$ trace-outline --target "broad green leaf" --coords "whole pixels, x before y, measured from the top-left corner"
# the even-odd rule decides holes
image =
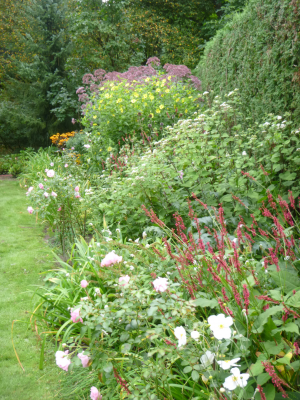
[[[195,300],[194,303],[196,306],[205,307],[207,307],[214,308],[218,306],[218,302],[214,299],[211,300],[203,298],[199,298]]]
[[[291,322],[288,323],[284,325],[279,328],[272,330],[272,334],[274,334],[274,335],[278,332],[284,331],[287,332],[295,333],[299,334],[299,328],[295,323]]]
[[[264,328],[264,326],[267,322],[269,317],[272,315],[276,314],[278,312],[283,311],[283,306],[281,305],[277,305],[279,306],[274,306],[270,308],[261,314],[259,316],[256,320],[253,327],[252,331],[258,333],[262,333]]]
[[[286,293],[300,286],[300,280],[298,276],[294,274],[291,274],[289,270],[272,271],[268,270],[270,275],[278,286],[282,288],[284,291]]]
[[[297,174],[293,172],[294,173],[292,173],[288,171],[282,174],[279,174],[279,176],[282,180],[291,181],[295,179]]]
[[[274,341],[267,341],[262,343],[263,348],[271,355],[276,355],[280,353],[284,348],[284,343],[281,343],[277,345]]]
[[[192,367],[190,366],[188,366],[184,368],[183,371],[184,373],[188,373],[192,371]]]
[[[193,380],[195,381],[195,382],[199,380],[199,373],[197,371],[193,370],[192,375],[191,375]]]
[[[266,400],[274,400],[275,398],[275,388],[273,384],[268,384],[265,386],[263,386],[263,391],[266,398]],[[261,400],[261,397],[259,393],[256,393],[255,398],[255,400]]]
[[[257,383],[261,386],[262,386],[271,378],[269,374],[267,373],[263,373],[257,376]]]

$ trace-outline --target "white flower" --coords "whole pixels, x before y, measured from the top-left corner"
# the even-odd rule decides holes
[[[249,378],[249,374],[241,374],[239,368],[232,368],[230,372],[232,373],[232,375],[226,378],[224,383],[223,385],[226,389],[230,390],[234,390],[238,387],[242,387],[243,388],[247,385],[247,381]]]
[[[229,360],[217,361],[217,362],[221,368],[225,370],[229,369],[234,366],[240,366],[235,363],[241,359],[239,358],[234,358],[236,359]]]
[[[247,154],[246,151],[243,151],[242,154],[244,156],[248,155]]]
[[[202,94],[205,95],[209,93],[210,92],[206,91]]]
[[[280,120],[282,119],[282,116],[277,116],[277,119]]]
[[[91,147],[89,144],[85,144],[84,147],[88,149]]]
[[[212,364],[214,359],[215,355],[216,354],[212,353],[208,350],[209,351],[206,351],[204,355],[200,357],[200,360],[205,369],[206,368]]]
[[[53,167],[54,165],[53,161],[52,163],[51,161],[50,166]]]
[[[100,294],[100,288],[95,288],[95,292],[96,294]]]
[[[191,334],[191,338],[197,341],[198,341],[199,337],[200,337],[200,333],[197,331],[192,331]]]
[[[49,195],[47,192],[44,192],[44,196],[47,198]]]
[[[142,235],[142,236],[144,240],[147,236],[147,233],[144,231]]]
[[[181,346],[186,344],[186,333],[185,329],[181,326],[174,328],[174,334],[175,336],[178,340],[178,347],[182,347]]]
[[[130,271],[131,270],[134,270],[134,266],[130,265],[132,266],[129,266]]]
[[[227,317],[223,314],[220,314],[216,316],[210,316],[208,319],[208,324],[209,324],[215,338],[219,340],[224,339],[229,339],[231,336],[231,331],[229,327],[233,324],[233,320],[232,317]]]
[[[263,126],[267,126],[271,124],[269,122],[265,122],[263,125]]]

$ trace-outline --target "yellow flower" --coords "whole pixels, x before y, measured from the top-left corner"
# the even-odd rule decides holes
[[[149,96],[150,100],[154,100],[154,96],[152,95]]]
[[[107,150],[108,151],[110,152],[112,149],[112,147],[108,147]]]
[[[95,110],[95,106],[93,106],[93,110]]]
[[[147,98],[147,94],[144,94],[143,97],[143,99],[146,99]]]
[[[126,82],[125,87],[128,87],[129,85],[129,83],[127,83]]]
[[[105,96],[105,98],[110,98],[110,97],[109,93],[106,93]]]
[[[103,86],[99,89],[102,91],[105,89]]]
[[[109,122],[111,121],[107,121],[107,124],[111,123]]]
[[[182,103],[186,102],[185,101],[185,99],[182,99]]]
[[[158,113],[159,115],[160,111],[159,109],[158,109],[156,109],[156,113]]]
[[[151,113],[150,112],[149,117],[153,118],[154,115]]]
[[[101,135],[101,133],[99,132],[96,133],[99,135]]]
[[[170,81],[172,77],[170,75],[167,79]]]
[[[185,112],[186,113],[189,111],[186,109]]]
[[[170,91],[170,89],[166,89],[165,93],[169,93]]]
[[[120,108],[121,113],[123,113],[123,108]]]
[[[162,82],[163,84],[166,83],[166,79],[163,79]]]
[[[164,107],[164,105],[160,105],[159,108],[162,110]]]
[[[137,99],[139,96],[140,95],[136,92],[134,92],[133,94]]]
[[[95,123],[93,123],[93,126],[97,126],[97,124]]]
[[[156,91],[158,93],[162,92],[161,91],[161,89],[157,88]]]
[[[145,80],[145,82],[149,82],[150,80],[150,78],[148,76]]]
[[[180,100],[178,97],[175,101],[175,102],[179,102]]]
[[[117,104],[118,103],[122,102],[122,98],[120,98],[117,100]]]
[[[134,103],[136,102],[136,99],[132,99],[131,102]]]
[[[93,119],[96,119],[98,117],[95,115],[94,114]]]

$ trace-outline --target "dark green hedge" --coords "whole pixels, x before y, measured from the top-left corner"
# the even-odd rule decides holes
[[[213,89],[216,93],[226,93],[236,88],[240,89],[243,107],[252,113],[254,118],[258,118],[267,113],[283,114],[284,111],[292,111],[296,120],[300,122],[300,4],[300,0],[250,0],[244,11],[234,17],[232,21],[219,31],[216,35],[207,45],[203,57],[196,70],[206,90]]]

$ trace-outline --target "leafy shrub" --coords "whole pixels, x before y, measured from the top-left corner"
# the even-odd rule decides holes
[[[29,148],[28,147],[27,151],[21,151],[18,153],[14,154],[9,154],[1,155],[0,158],[0,174],[6,174],[8,173],[16,177],[22,173],[28,160],[29,154],[33,154],[33,150]]]
[[[236,88],[240,90],[242,105],[245,112],[251,113],[252,117],[259,120],[267,113],[273,113],[281,115],[287,111],[291,111],[299,122],[300,117],[298,104],[300,99],[299,74],[299,41],[295,39],[300,29],[299,5],[297,1],[284,0],[280,2],[273,0],[250,0],[243,13],[235,16],[232,21],[219,31],[213,39],[206,46],[203,58],[197,68],[197,73],[200,77],[206,90],[214,89],[216,94],[224,94]]]
[[[47,287],[41,289],[42,302],[35,316],[47,323],[47,331],[55,332],[59,348],[67,351],[63,356],[68,365],[66,369],[74,372],[82,370],[83,365],[77,354],[84,352],[87,363],[85,367],[98,372],[99,381],[95,384],[105,399],[119,399],[122,393],[129,399],[241,399],[275,399],[275,395],[296,399],[299,375],[299,316],[298,312],[300,291],[299,264],[299,248],[295,241],[298,228],[290,225],[290,216],[295,207],[295,199],[291,197],[291,206],[286,205],[283,212],[281,199],[272,197],[262,212],[275,223],[272,233],[264,232],[262,237],[268,241],[268,249],[258,254],[252,252],[253,236],[263,234],[258,221],[254,217],[251,227],[239,221],[236,231],[237,240],[233,240],[228,233],[222,207],[208,209],[215,222],[212,228],[207,230],[213,241],[208,244],[200,229],[195,212],[190,204],[189,214],[191,229],[187,230],[180,215],[176,214],[176,231],[169,231],[165,224],[152,211],[144,210],[167,236],[150,244],[145,234],[135,242],[125,242],[119,229],[115,236],[107,229],[88,244],[83,239],[77,242],[68,263],[60,261],[61,269],[46,276]],[[108,263],[108,256],[114,250],[114,262]],[[243,382],[235,378],[242,372]],[[82,380],[77,390],[82,392]],[[86,396],[91,386],[86,386]],[[231,369],[236,363],[239,369]],[[222,318],[227,325],[220,324]]]
[[[240,99],[237,91],[233,91],[223,99],[217,96],[213,99],[213,93],[204,95],[207,109],[201,114],[194,115],[193,118],[179,121],[174,127],[167,127],[161,140],[152,143],[147,148],[141,143],[127,141],[119,155],[110,157],[106,162],[95,191],[91,208],[95,211],[94,221],[97,222],[99,210],[104,215],[109,225],[116,228],[120,224],[124,234],[132,237],[145,229],[148,223],[141,209],[142,204],[151,209],[169,226],[174,224],[173,213],[180,212],[183,216],[188,214],[187,198],[191,200],[193,192],[209,206],[216,206],[222,202],[229,230],[235,229],[238,215],[242,215],[247,222],[251,221],[250,215],[267,197],[267,190],[275,190],[284,196],[288,187],[296,196],[300,193],[299,178],[299,151],[300,147],[299,130],[292,127],[289,115],[281,116],[268,115],[261,124],[245,118],[240,109]],[[200,209],[200,217],[207,218]]]
[[[191,75],[191,71],[187,67],[167,64],[159,70],[159,60],[155,57],[148,60],[146,67],[132,67],[125,73],[114,72],[105,74],[104,70],[96,70],[94,75],[88,74],[83,77],[83,82],[90,87],[82,87],[78,89],[79,99],[83,102],[84,116],[82,123],[90,134],[95,160],[100,154],[106,155],[110,146],[117,147],[121,140],[128,135],[140,137],[160,137],[163,127],[175,123],[179,117],[192,115],[199,107],[199,90],[201,83],[197,78]],[[158,69],[153,69],[153,64]]]

